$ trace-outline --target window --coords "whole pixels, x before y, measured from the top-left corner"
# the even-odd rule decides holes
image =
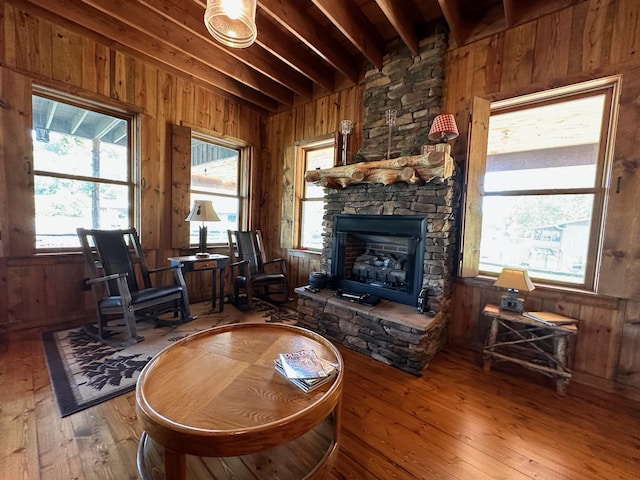
[[[560,284],[589,289],[594,288],[602,234],[609,169],[608,154],[612,125],[612,107],[617,85],[613,82],[599,82],[575,87],[548,91],[543,94],[517,98],[491,104],[484,183],[484,191],[479,259],[479,272],[496,275],[505,265],[526,268],[532,278],[545,283]]]
[[[40,251],[80,247],[76,232],[77,227],[106,229],[129,228],[133,223],[133,197],[131,141],[133,118],[124,114],[99,107],[37,91],[32,97],[34,182],[36,247]]]
[[[293,223],[298,227],[296,237],[298,246],[303,249],[322,250],[322,230],[324,188],[313,183],[309,183],[304,180],[305,171],[330,168],[334,166],[335,150],[335,140],[331,139],[306,144],[298,148],[298,193],[298,203],[296,211],[298,221]]]
[[[208,138],[194,132],[191,137],[191,161],[190,204],[195,200],[211,200],[220,222],[211,222],[207,225],[208,243],[226,244],[228,240],[227,230],[238,230],[246,227],[246,196],[247,184],[246,180],[248,148],[228,142]],[[191,222],[190,229],[190,245],[199,245],[199,225],[195,222]]]

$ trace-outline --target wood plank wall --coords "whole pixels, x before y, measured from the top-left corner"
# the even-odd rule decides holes
[[[181,253],[171,247],[171,125],[182,122],[243,140],[255,148],[257,162],[263,164],[260,132],[264,114],[221,93],[134,55],[123,47],[116,46],[91,32],[40,12],[37,8],[17,0],[1,2],[0,8],[0,137],[3,141],[0,150],[0,226],[2,234],[0,266],[0,331],[44,325],[53,326],[93,315],[93,300],[90,293],[83,291],[84,265],[80,255],[34,256],[33,220],[27,213],[33,211],[32,177],[25,163],[31,150],[30,136],[31,84],[36,84],[123,109],[139,115],[139,146],[142,212],[140,234],[150,266],[166,265],[166,257]],[[210,282],[191,273],[187,278],[191,294],[209,296]],[[20,212],[15,218],[9,217],[10,212]]]
[[[349,151],[355,153],[360,147],[361,141],[363,106],[362,101],[363,85],[356,85],[296,107],[291,110],[270,116],[265,123],[265,161],[260,172],[261,181],[260,216],[254,223],[262,230],[269,258],[284,257],[287,261],[291,287],[307,285],[309,273],[320,269],[320,255],[299,250],[293,250],[286,247],[293,244],[292,232],[295,176],[296,172],[296,158],[294,145],[303,142],[333,135],[340,130],[340,120],[348,119],[353,121],[353,133],[349,139]]]
[[[455,114],[461,131],[454,147],[454,156],[459,161],[465,157],[470,105],[474,96],[496,100],[610,75],[623,75],[619,122],[614,154],[613,178],[622,177],[623,191],[609,201],[607,230],[618,232],[607,238],[602,266],[603,285],[600,290],[633,292],[639,285],[637,237],[640,230],[640,216],[631,207],[640,202],[640,180],[637,170],[640,158],[637,146],[637,131],[640,112],[637,100],[640,96],[640,5],[637,0],[588,0],[504,32],[448,52],[445,110]],[[538,288],[527,297],[527,308],[561,311],[580,319],[579,334],[573,350],[573,363],[577,380],[610,390],[616,390],[640,398],[640,301]],[[480,348],[489,325],[480,313],[485,303],[498,303],[500,293],[490,282],[475,279],[457,281],[450,334],[453,342]]]

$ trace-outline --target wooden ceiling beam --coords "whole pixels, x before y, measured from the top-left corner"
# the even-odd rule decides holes
[[[272,112],[277,111],[277,104],[271,98],[228,77],[202,63],[198,59],[166,46],[149,35],[131,29],[128,25],[113,18],[108,18],[95,9],[85,4],[80,0],[28,0],[25,2],[50,13],[53,17],[57,17],[59,12],[64,12],[64,20],[84,28],[124,46],[126,50],[137,52],[162,64],[196,78],[214,87],[260,108]]]
[[[259,6],[278,23],[304,43],[324,60],[343,74],[354,83],[358,83],[359,77],[357,61],[345,52],[344,47],[319,25],[311,19],[298,0],[258,0]]]
[[[396,0],[375,0],[377,4],[405,44],[414,56],[419,54],[418,42],[416,33],[409,19],[407,12],[401,8],[400,3]]]
[[[134,0],[129,0],[123,9],[121,0],[82,0],[83,3],[100,11],[103,15],[127,24],[129,28],[142,32],[152,37],[156,43],[161,43],[169,50],[179,50],[218,71],[272,98],[285,105],[293,105],[293,94],[289,89],[248,67],[209,42],[185,30],[172,21]],[[145,49],[146,46],[138,44],[138,49]]]
[[[316,55],[310,56],[308,51],[297,47],[292,42],[292,38],[282,31],[272,22],[270,17],[262,13],[260,8],[257,15],[257,23],[258,33],[256,41],[259,45],[284,62],[304,75],[318,85],[330,91],[333,90],[335,83],[333,70],[328,67],[323,61],[318,61]]]
[[[468,38],[468,30],[465,26],[461,7],[460,0],[437,0],[443,13],[446,21],[449,26],[450,32],[458,46],[462,46]]]
[[[311,0],[315,5],[368,60],[377,68],[381,70],[384,51],[384,41],[367,18],[357,6],[353,3],[340,0]]]
[[[169,0],[138,0],[138,2],[177,25],[187,35],[195,35],[209,44],[213,51],[221,55],[233,57],[248,67],[255,70],[305,98],[310,99],[312,95],[312,82],[299,72],[288,66],[274,60],[273,55],[268,51],[256,44],[248,48],[227,48],[212,38],[204,24],[204,7],[201,1]]]
[[[515,6],[513,0],[503,0],[503,6],[506,22],[506,27],[511,28],[514,24],[514,12]]]

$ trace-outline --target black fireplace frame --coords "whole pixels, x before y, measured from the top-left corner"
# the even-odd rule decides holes
[[[369,294],[408,305],[416,306],[418,295],[421,291],[424,277],[424,262],[428,217],[424,216],[402,215],[371,215],[349,214],[335,214],[334,219],[331,267],[331,273],[337,289],[360,294]],[[382,286],[367,284],[344,278],[345,251],[348,234],[375,235],[408,238],[411,246],[407,261],[407,273],[411,281],[410,288],[407,292]]]

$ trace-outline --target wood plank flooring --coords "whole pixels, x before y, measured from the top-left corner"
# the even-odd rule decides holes
[[[346,365],[343,410],[342,444],[331,480],[355,479],[388,480],[440,479],[447,480],[520,479],[566,480],[639,479],[640,475],[640,403],[571,383],[566,397],[557,396],[550,379],[514,367],[498,366],[489,373],[483,372],[475,353],[450,349],[439,353],[420,379],[348,350],[341,349]],[[59,415],[51,389],[38,330],[29,330],[0,337],[0,479],[46,480],[95,479],[137,479],[136,452],[140,431],[136,418],[134,393],[122,396],[63,419]]]

